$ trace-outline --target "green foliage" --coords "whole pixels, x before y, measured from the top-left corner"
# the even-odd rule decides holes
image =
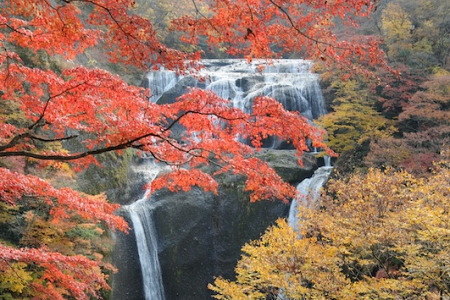
[[[16,214],[18,209],[17,206],[13,206],[5,204],[6,203],[1,202],[0,205],[0,224],[2,223],[6,223],[11,222],[14,218],[14,214]]]
[[[387,5],[387,6],[383,12],[382,19],[382,28],[387,46],[388,46],[388,54],[390,57],[404,62],[406,59],[412,48],[412,23],[410,20],[409,16],[402,8],[399,4],[392,2]]]
[[[96,226],[88,227],[80,225],[72,229],[67,232],[67,236],[72,239],[79,237],[80,238],[88,240],[89,239],[93,239],[98,238],[100,237],[102,232],[99,232],[97,228],[94,227]]]
[[[116,202],[120,200],[115,191],[120,191],[120,196],[122,196],[127,187],[128,179],[128,169],[132,161],[136,156],[135,151],[128,149],[119,154],[115,153],[107,153],[96,156],[101,165],[91,165],[82,172],[80,172],[77,176],[76,184],[78,189],[86,193],[91,194],[108,193],[108,197],[111,201]]]
[[[1,119],[5,119],[7,123],[15,125],[22,125],[27,124],[27,120],[24,113],[20,108],[18,103],[10,101],[1,101],[0,104],[0,117]]]
[[[197,15],[200,13],[206,15],[208,14],[206,6],[199,1],[194,2],[190,0],[168,0],[148,1],[138,0],[136,3],[136,13],[150,20],[154,26],[158,39],[165,42],[166,44],[181,50],[183,51],[192,52],[199,50],[196,46],[180,42],[180,33],[171,30],[172,20],[188,15],[193,16]],[[199,12],[196,11],[197,8]]]

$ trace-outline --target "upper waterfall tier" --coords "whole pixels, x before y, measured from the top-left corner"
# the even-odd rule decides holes
[[[326,113],[318,75],[311,72],[312,61],[296,59],[275,60],[269,64],[265,61],[257,60],[250,63],[245,60],[237,59],[210,59],[202,61],[204,68],[194,77],[178,76],[173,71],[162,70],[150,72],[147,76],[148,84],[153,94],[151,101],[155,102],[163,98],[166,93],[171,97],[178,96],[182,90],[188,86],[193,86],[211,90],[224,99],[229,99],[235,107],[238,107],[249,113],[254,98],[258,96],[269,96],[282,103],[286,110],[297,111],[310,120],[315,119]],[[173,101],[173,99],[165,99],[165,101]]]

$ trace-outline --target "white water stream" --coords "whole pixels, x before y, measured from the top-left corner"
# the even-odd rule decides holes
[[[147,190],[143,197],[130,205],[123,206],[122,209],[124,212],[128,213],[136,240],[141,270],[145,300],[164,300],[165,298],[162,277],[158,255],[158,247],[156,231],[154,225],[152,215],[152,203],[149,196],[151,191]],[[162,168],[153,163],[149,165],[143,172],[150,182],[155,179]]]
[[[298,199],[293,199],[291,203],[288,219],[288,223],[292,228],[297,229],[301,226],[301,222],[298,217],[298,211],[300,207],[309,207],[314,204],[320,199],[321,189],[328,179],[331,173],[333,168],[330,161],[329,157],[324,157],[325,165],[317,169],[311,177],[305,179],[298,184],[296,188],[300,195]]]

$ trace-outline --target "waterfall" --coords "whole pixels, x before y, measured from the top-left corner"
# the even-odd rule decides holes
[[[234,218],[235,211],[227,206],[215,206],[215,199],[202,203],[201,208],[207,206],[201,215],[194,214],[191,207],[184,211],[178,211],[193,201],[183,201],[185,206],[176,205],[172,207],[166,199],[148,199],[147,194],[132,204],[123,207],[121,214],[128,220],[133,229],[128,236],[120,236],[115,263],[119,270],[119,276],[114,278],[112,300],[130,300],[188,299],[210,299],[210,292],[206,291],[207,281],[217,274],[215,267],[225,271],[230,264],[234,264],[229,253],[236,250],[228,245],[235,243],[242,236],[231,231],[235,229],[233,224],[225,226],[230,218]],[[312,62],[300,59],[290,60],[275,60],[268,66],[265,61],[256,60],[251,63],[238,59],[211,59],[201,61],[205,68],[195,76],[179,76],[174,72],[162,69],[147,74],[147,82],[152,94],[149,101],[171,103],[179,96],[185,93],[188,87],[197,87],[211,90],[221,97],[229,100],[231,105],[249,113],[256,96],[270,96],[282,103],[285,109],[299,112],[311,121],[326,113],[319,82],[319,77],[311,72]],[[175,231],[181,231],[180,236],[195,237],[189,240],[176,241],[182,246],[173,246],[173,232],[165,231],[165,236],[161,236],[160,248],[166,286],[166,295],[164,290],[158,256],[158,247],[155,229],[163,230],[164,226],[163,222],[169,223],[180,218],[192,218],[184,234],[182,226],[168,226]],[[148,166],[134,171],[139,175],[137,180],[149,182],[155,178],[160,171],[157,166]],[[200,230],[196,227],[206,227],[201,236],[194,235],[194,230]],[[316,181],[316,174],[321,170],[332,170],[322,166],[309,181]],[[277,218],[285,214],[284,207],[277,214]],[[279,143],[272,139],[272,148],[276,148]],[[179,270],[180,260],[187,264]],[[173,199],[179,195],[168,195]],[[311,183],[305,190],[312,189]],[[185,257],[187,251],[194,251]],[[198,253],[201,257],[192,258]],[[264,218],[269,214],[264,211]],[[208,209],[215,210],[212,214]],[[195,274],[189,270],[195,269]],[[208,239],[205,232],[210,234]]]
[[[212,91],[222,98],[229,100],[230,105],[250,114],[254,99],[259,96],[266,96],[274,98],[281,103],[286,110],[300,112],[303,116],[311,121],[325,114],[326,110],[319,82],[319,76],[311,71],[313,63],[307,60],[297,59],[284,59],[274,60],[269,63],[265,60],[255,60],[250,63],[246,60],[240,59],[205,59],[201,61],[204,68],[195,75],[177,76],[175,72],[162,69],[147,73],[148,85],[152,93],[150,101],[155,102],[164,97],[164,102],[170,102],[185,92],[187,87],[198,87]],[[263,147],[278,149],[285,147],[291,147],[275,137],[270,137],[264,141]]]
[[[296,188],[300,195],[297,199],[292,200],[289,212],[288,221],[289,225],[294,229],[298,229],[300,225],[298,217],[298,212],[299,206],[304,207],[309,207],[313,204],[319,199],[320,195],[320,190],[327,180],[332,171],[333,167],[329,166],[322,166],[315,171],[312,177],[305,179],[298,184]]]
[[[149,100],[154,103],[156,103],[162,95],[176,85],[180,78],[174,71],[166,70],[162,67],[161,69],[149,72],[147,75],[147,85],[151,91],[151,95]]]
[[[129,235],[134,234],[135,240],[132,240],[135,244],[132,249],[125,252],[120,259],[123,265],[119,269],[119,273],[123,272],[125,279],[130,280],[137,273],[141,273],[142,286],[137,285],[143,290],[140,292],[133,292],[128,286],[124,287],[113,288],[113,292],[112,299],[122,299],[125,297],[129,299],[164,300],[165,296],[158,254],[158,248],[157,235],[153,220],[153,213],[154,203],[150,197],[150,190],[146,190],[144,195],[138,200],[128,205],[123,205],[120,210],[120,214],[129,221],[132,230],[127,237],[121,237],[129,240],[122,241],[116,236],[117,243],[126,243],[129,248],[131,240]],[[144,159],[144,163],[134,168],[134,173],[144,182],[149,183],[157,177],[162,168],[150,159]],[[132,262],[132,258],[136,257],[137,251],[139,270],[133,270],[133,266],[137,264]],[[136,282],[136,277],[132,279]]]
[[[331,157],[327,155],[326,155],[323,157],[324,161],[324,165],[325,167],[329,167],[333,166],[331,164]]]
[[[269,96],[282,103],[286,110],[299,111],[302,115],[310,120],[315,119],[326,113],[325,107],[319,81],[319,76],[311,72],[312,62],[307,60],[297,59],[286,59],[274,60],[269,64],[264,60],[255,60],[251,63],[242,59],[205,59],[201,61],[204,68],[195,76],[193,81],[181,81],[186,76],[178,76],[175,72],[162,69],[147,73],[147,83],[152,93],[150,100],[155,103],[163,94],[172,90],[184,91],[185,86],[198,86],[213,91],[222,98],[230,100],[233,106],[250,113],[253,98],[260,96]],[[179,92],[176,96],[182,96]]]
[[[282,103],[286,110],[295,111],[299,111],[305,117],[311,120],[317,118],[326,113],[319,82],[318,75],[311,72],[312,62],[300,59],[280,60],[275,60],[270,64],[263,60],[256,60],[250,63],[244,60],[235,59],[221,60],[210,59],[202,61],[205,68],[201,73],[206,80],[206,89],[210,89],[223,98],[228,99],[232,102],[234,107],[238,107],[244,111],[249,113],[253,98],[260,96],[267,96],[272,97]]]
[[[147,199],[147,192],[144,197],[132,204],[121,208],[128,213],[136,239],[137,246],[142,275],[144,294],[146,300],[164,300],[164,290],[158,255],[158,246],[156,238],[156,232],[154,226],[152,217],[151,204],[149,199]]]

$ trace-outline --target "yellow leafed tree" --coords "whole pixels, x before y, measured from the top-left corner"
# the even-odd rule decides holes
[[[346,180],[329,181],[327,193],[316,207],[308,210],[303,208],[298,212],[302,225],[297,233],[282,219],[258,240],[243,246],[243,255],[236,268],[237,277],[233,282],[219,277],[211,287],[217,299],[277,299],[277,293],[286,299],[443,299],[450,295],[450,255],[447,251],[450,247],[450,163],[448,157],[435,166],[435,171],[430,178],[417,178],[405,172],[383,171],[372,169],[366,174],[354,175]]]
[[[388,46],[388,55],[397,59],[401,58],[403,52],[411,50],[412,46],[412,41],[411,39],[412,35],[413,25],[408,14],[399,4],[395,3],[389,3],[383,13],[382,18],[382,29],[384,34],[385,40]]]
[[[342,81],[338,78],[330,82],[336,96],[333,100],[331,105],[333,111],[321,117],[316,123],[326,129],[327,133],[328,145],[336,152],[341,153],[354,150],[357,145],[362,143],[367,140],[375,140],[381,137],[390,136],[395,130],[392,122],[384,117],[374,109],[374,99],[369,89],[362,84],[364,83],[354,80]]]

